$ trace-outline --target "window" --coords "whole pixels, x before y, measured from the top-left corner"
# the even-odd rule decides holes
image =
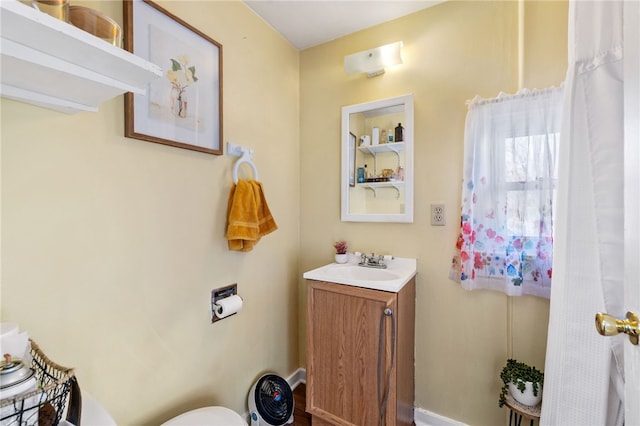
[[[450,276],[467,289],[489,289],[503,291],[510,295],[531,294],[549,298],[552,273],[553,241],[553,221],[558,171],[557,161],[561,119],[562,89],[553,88],[540,91],[524,91],[515,95],[502,95],[492,100],[474,99],[470,104],[465,127],[464,171],[462,194],[461,225]]]
[[[526,137],[509,138],[505,140],[505,185],[507,201],[507,207],[506,222],[508,235],[513,236],[521,235],[533,238],[539,236],[552,237],[551,233],[552,229],[544,227],[547,222],[544,218],[553,212],[553,203],[556,198],[556,191],[558,171],[557,164],[559,132],[546,135],[537,135]],[[547,163],[553,168],[549,173],[541,173]],[[552,202],[549,206],[544,205],[547,200]],[[542,144],[548,144],[548,149],[543,148]],[[546,159],[545,155],[551,156]]]

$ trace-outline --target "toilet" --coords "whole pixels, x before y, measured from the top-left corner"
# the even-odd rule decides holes
[[[220,406],[208,406],[185,412],[165,422],[160,426],[249,426],[241,415],[228,408]],[[82,406],[80,420],[80,426],[117,426],[117,424],[110,414],[98,401],[88,394],[82,393]],[[66,416],[64,414],[59,426],[76,426],[64,420]]]
[[[219,406],[208,406],[183,413],[164,423],[160,426],[192,426],[197,425],[220,426],[248,426],[239,414],[227,408]]]
[[[217,406],[208,406],[180,414],[164,423],[160,426],[247,426],[247,424],[239,414],[225,407]],[[94,426],[116,426],[115,421],[103,407],[94,399],[90,397],[83,397],[82,408],[81,426],[87,425]],[[60,426],[73,426],[72,424],[62,420]]]

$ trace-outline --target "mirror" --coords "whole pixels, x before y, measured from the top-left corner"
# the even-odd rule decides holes
[[[342,107],[341,149],[341,220],[355,222],[413,222],[413,94]]]

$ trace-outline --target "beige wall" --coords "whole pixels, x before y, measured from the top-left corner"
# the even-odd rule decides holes
[[[566,67],[567,2],[526,2],[523,11],[523,55],[519,58],[519,2],[453,1],[301,52],[301,255],[301,270],[307,270],[331,261],[333,240],[346,239],[352,250],[384,252],[418,259],[416,335],[416,405],[432,412],[473,425],[492,425],[504,422],[505,410],[498,408],[499,372],[507,357],[511,356],[544,368],[549,301],[533,297],[509,298],[500,293],[486,291],[466,292],[447,278],[452,251],[456,239],[460,199],[461,168],[466,101],[477,95],[491,98],[501,92],[516,92],[521,74],[524,87],[541,88],[562,83]],[[415,101],[415,219],[413,224],[340,223],[339,169],[340,165],[340,110],[341,106],[413,92]],[[368,79],[364,75],[348,76],[343,72],[343,57],[348,54],[400,40],[404,42],[404,64],[379,77]],[[429,210],[432,203],[445,203],[447,226],[430,227]],[[300,316],[301,361],[305,358],[304,323]],[[303,313],[306,294],[304,281],[300,279],[300,306]]]
[[[279,230],[263,239],[252,253],[229,253],[223,238],[226,203],[234,157],[219,157],[123,138],[123,97],[102,104],[99,113],[69,116],[2,99],[2,225],[2,321],[17,321],[55,361],[76,367],[83,389],[98,399],[121,424],[156,424],[184,410],[214,403],[245,412],[247,391],[258,375],[267,370],[286,375],[305,363],[305,286],[301,272],[332,261],[332,242],[345,237],[353,250],[387,252],[418,259],[416,362],[416,402],[419,407],[473,425],[499,424],[505,412],[497,407],[498,372],[509,354],[543,367],[549,302],[533,297],[511,299],[494,292],[465,292],[446,278],[458,220],[465,101],[477,94],[488,97],[518,89],[518,2],[450,2],[302,52],[296,51],[239,2],[162,2],[171,11],[224,45],[224,138],[252,148]],[[406,93],[415,95],[415,220],[413,224],[341,223],[339,202],[340,114],[341,106]],[[527,2],[524,11],[523,83],[528,88],[560,84],[566,67],[566,2]],[[347,76],[342,69],[343,55],[403,39],[405,64],[380,77]],[[210,289],[237,282],[246,306],[238,316],[210,325]],[[445,203],[447,226],[430,227],[428,217],[430,203]],[[122,22],[120,2],[89,2]]]
[[[229,253],[224,238],[225,215],[234,157],[216,156],[124,138],[123,96],[102,104],[98,113],[81,113],[71,116],[3,99],[1,129],[2,169],[2,321],[15,321],[34,338],[54,361],[76,367],[82,389],[100,401],[121,425],[157,424],[185,410],[220,403],[243,414],[249,389],[259,375],[268,370],[286,376],[299,367],[297,316],[300,188],[299,147],[299,53],[240,2],[171,2],[162,2],[166,8],[223,45],[224,85],[224,139],[252,148],[268,201],[280,229],[264,238],[251,253]],[[210,290],[236,282],[246,304],[240,314],[211,325]],[[121,2],[87,2],[122,23]]]

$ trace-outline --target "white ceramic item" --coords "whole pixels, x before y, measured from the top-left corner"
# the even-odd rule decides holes
[[[224,407],[212,406],[193,410],[182,414],[164,423],[162,426],[180,426],[203,425],[246,426],[247,424],[240,415],[229,409]]]
[[[407,283],[416,275],[417,267],[416,259],[397,257],[385,263],[388,268],[384,269],[363,267],[354,262],[343,264],[331,263],[304,273],[303,277],[307,279],[342,284],[391,292],[399,292],[403,287]]]
[[[522,393],[514,383],[509,383],[509,390],[512,397],[518,402],[526,406],[534,406],[538,405],[541,401],[542,397],[542,387],[538,384],[538,395],[534,397],[533,390],[533,386],[532,382],[525,382],[525,389]]]
[[[5,354],[5,359],[0,362],[0,399],[17,398],[19,402],[15,405],[7,405],[0,410],[0,416],[3,420],[0,424],[5,425],[13,424],[17,419],[16,414],[22,411],[22,421],[20,424],[26,426],[38,426],[38,405],[40,401],[40,394],[36,394],[27,398],[21,397],[22,394],[29,393],[37,389],[37,380],[32,369],[30,369],[20,358],[12,358],[10,354]]]

